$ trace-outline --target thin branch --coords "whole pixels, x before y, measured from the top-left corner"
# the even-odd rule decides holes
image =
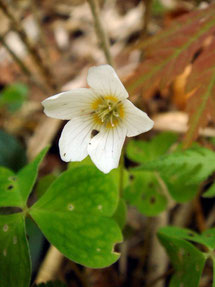
[[[34,78],[34,75],[32,73],[25,64],[22,60],[7,44],[3,36],[1,34],[0,36],[0,42],[2,45],[7,51],[10,54],[14,61],[15,61],[22,71],[28,78],[31,83],[34,84],[44,92],[47,92],[47,90],[45,86],[44,86]]]
[[[30,0],[31,2],[31,9],[35,20],[39,31],[39,43],[42,48],[43,51],[46,59],[46,63],[49,68],[51,67],[50,54],[48,50],[48,46],[47,39],[44,32],[41,22],[41,13],[39,10],[38,1],[36,0]]]
[[[163,212],[158,216],[153,218],[149,219],[151,227],[151,237],[150,256],[148,261],[147,278],[147,283],[152,281],[153,280],[161,274],[162,274],[167,271],[166,270],[168,265],[168,258],[166,253],[158,240],[157,235],[157,231],[162,227],[168,225],[168,220],[169,214],[167,210]],[[161,280],[160,280],[155,283],[154,284],[155,287],[163,287],[165,283]]]
[[[11,28],[18,34],[20,38],[23,42],[25,44],[26,48],[31,56],[31,57],[41,74],[44,80],[52,90],[56,90],[56,85],[54,81],[53,82],[53,77],[51,72],[46,64],[43,60],[38,51],[36,47],[32,44],[25,31],[18,20],[16,18],[14,14],[11,10],[9,6],[6,4],[4,0],[0,0],[0,8],[6,16],[10,21],[11,25]]]
[[[171,275],[174,271],[173,267],[172,269],[170,269],[166,271],[162,274],[158,276],[158,277],[154,279],[150,282],[148,283],[147,287],[151,287],[155,285],[155,284],[161,280],[165,279],[167,276]]]
[[[47,282],[55,279],[56,278],[56,274],[59,269],[59,267],[62,262],[63,256],[55,247],[51,245],[41,266],[40,267],[40,268],[35,281],[36,284]]]
[[[7,44],[2,35],[0,35],[0,41],[3,47],[4,47],[14,60],[19,66],[25,75],[29,77],[32,77],[32,73],[31,72],[25,64],[21,59],[20,57],[16,55],[13,51]]]
[[[100,10],[98,0],[87,0],[90,6],[93,17],[98,39],[100,41],[102,49],[103,49],[108,65],[109,63],[112,67],[113,66],[113,62],[110,51],[110,47],[109,40],[107,36],[106,32],[103,27],[100,16]]]
[[[140,38],[145,38],[146,34],[147,36],[148,24],[149,23],[151,16],[151,12],[152,4],[153,0],[144,0],[145,8],[143,22],[142,37]]]
[[[194,208],[196,219],[196,220],[198,227],[199,231],[202,232],[205,230],[206,230],[206,223],[205,216],[204,216],[202,207],[200,199],[201,193],[202,188],[200,186],[200,189],[198,193],[193,202],[194,202]]]

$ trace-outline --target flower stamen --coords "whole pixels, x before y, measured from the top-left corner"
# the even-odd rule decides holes
[[[122,102],[112,96],[108,96],[106,97],[102,97],[98,99],[96,103],[93,104],[95,116],[96,116],[96,121],[106,125],[106,127],[115,127],[119,122],[122,118],[124,113],[123,108]]]

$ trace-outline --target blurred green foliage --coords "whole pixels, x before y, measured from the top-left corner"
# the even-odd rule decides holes
[[[21,108],[22,104],[26,101],[28,92],[28,89],[26,85],[19,83],[16,83],[12,84],[3,89],[0,94],[0,108],[5,108],[10,112],[12,113],[16,111]]]
[[[0,166],[4,166],[9,168],[15,171],[17,171],[25,165],[27,161],[26,153],[24,148],[18,140],[13,136],[7,133],[2,130],[0,130]]]

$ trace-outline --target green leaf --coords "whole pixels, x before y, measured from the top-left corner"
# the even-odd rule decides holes
[[[69,168],[76,168],[82,166],[94,166],[94,164],[89,156],[88,155],[85,159],[79,162],[69,162],[68,167]]]
[[[150,141],[149,142],[143,141],[138,141],[132,140],[128,143],[126,152],[129,159],[135,162],[140,163],[145,163],[145,162],[153,160],[167,152],[173,143],[175,143],[177,139],[177,135],[169,132],[165,132],[156,136]]]
[[[24,217],[20,212],[15,214],[7,215],[0,215],[0,275],[0,286],[4,287],[28,287],[30,282],[31,265],[30,261],[28,245],[26,238],[25,229]]]
[[[55,282],[42,283],[38,285],[34,285],[34,287],[65,287],[67,286],[63,283],[59,281],[55,281]]]
[[[26,219],[26,232],[28,236],[28,240],[29,244],[30,254],[32,265],[32,271],[33,273],[38,271],[38,267],[41,262],[40,263],[41,258],[41,254],[43,250],[44,245],[44,241],[45,239],[43,235],[37,225],[28,217]]]
[[[35,182],[37,177],[38,169],[40,163],[44,157],[48,149],[49,148],[44,148],[41,152],[35,159],[35,160],[26,166],[22,169],[16,174],[9,170],[5,168],[0,167],[0,207],[19,207],[23,208],[26,204],[26,202]]]
[[[174,267],[176,271],[174,275],[172,276],[171,281],[169,286],[174,287],[198,287],[200,279],[207,257],[195,247],[191,244],[183,239],[179,239],[177,235],[175,237],[172,233],[170,234],[163,228],[159,230],[158,235],[159,240],[166,250]],[[168,231],[171,229],[169,227]]]
[[[26,99],[28,91],[28,89],[26,85],[20,83],[16,83],[8,86],[1,92],[0,97],[0,107],[5,106],[7,107],[10,112],[14,112],[20,108]]]
[[[21,199],[18,187],[17,178],[13,171],[3,167],[0,167],[0,207],[20,206],[21,204]]]
[[[167,174],[162,173],[162,178],[165,183],[168,190],[174,200],[179,203],[183,203],[192,200],[195,196],[199,189],[199,185],[190,183],[190,179],[193,175],[193,171],[190,171],[185,174],[175,173],[176,174],[170,176]]]
[[[212,184],[208,190],[202,195],[202,197],[209,198],[215,197],[215,184]]]
[[[114,245],[122,240],[122,236],[119,228],[115,221],[111,218],[116,210],[118,203],[118,191],[117,186],[114,182],[111,174],[105,175],[99,171],[95,167],[87,166],[83,166],[75,169],[69,169],[65,172],[51,185],[47,191],[35,205],[31,208],[30,213],[33,218],[49,241],[67,257],[76,262],[94,268],[101,268],[110,265],[118,259],[119,255],[113,251]]]
[[[205,246],[206,247],[210,250],[214,250],[215,248],[215,228],[209,229],[205,231],[201,234],[199,234],[191,230],[186,228],[182,228],[174,226],[168,226],[160,229],[161,232],[173,237],[180,239],[188,240],[193,242],[198,243]]]
[[[24,149],[20,143],[19,143],[15,137],[6,133],[2,130],[0,130],[0,151],[1,149],[0,158],[0,165],[3,166],[7,167],[14,170],[15,171],[17,171],[25,165],[27,161],[26,154]]]
[[[57,177],[55,174],[49,174],[45,176],[44,176],[41,178],[40,178],[36,187],[35,192],[37,196],[38,199],[45,193],[48,188]]]
[[[113,218],[118,224],[121,229],[123,229],[126,223],[127,209],[126,203],[125,203],[124,199],[120,198],[118,204],[117,208],[113,216]]]
[[[172,154],[165,155],[156,160],[145,164],[135,169],[138,170],[155,170],[167,176],[173,176],[176,174],[180,174],[181,177],[189,173],[191,175],[189,179],[187,179],[187,184],[197,184],[201,182],[207,178],[215,169],[215,153],[211,150],[206,148],[200,147],[197,147],[189,149],[183,151],[171,153]]]
[[[166,209],[167,203],[167,198],[163,195],[162,188],[154,172],[146,172],[132,171],[133,181],[129,187],[125,190],[124,194],[124,198],[132,205],[136,206],[138,210],[142,213],[147,216],[155,216],[161,212]]]
[[[47,147],[42,150],[32,162],[19,171],[17,175],[18,177],[18,181],[20,192],[22,199],[22,204],[25,205],[29,195],[30,195],[31,192],[36,180],[38,174],[38,170],[39,166],[46,154],[49,148],[50,147]]]

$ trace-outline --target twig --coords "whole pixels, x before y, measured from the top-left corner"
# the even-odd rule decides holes
[[[155,285],[155,284],[161,280],[166,278],[167,276],[171,275],[174,271],[173,267],[172,269],[167,270],[167,271],[160,275],[156,278],[152,280],[152,281],[148,283],[147,287],[151,287]]]
[[[215,207],[214,205],[208,216],[206,221],[206,225],[207,229],[211,228],[214,224],[215,220]]]
[[[38,11],[39,6],[38,5],[38,1],[36,0],[30,0],[32,5],[31,6],[31,7],[34,17],[35,20],[39,30],[39,42],[41,47],[44,52],[46,60],[46,63],[49,68],[50,68],[51,64],[50,59],[50,54],[47,48],[48,47],[48,43],[47,43],[44,31],[41,25],[41,14],[39,10]]]
[[[200,190],[196,196],[193,202],[194,204],[195,213],[196,217],[196,221],[198,226],[199,231],[202,232],[206,229],[206,221],[204,216],[203,211],[200,200],[201,192],[201,188],[200,186]]]
[[[109,64],[113,66],[113,62],[110,51],[110,47],[108,38],[106,33],[103,27],[100,16],[100,10],[98,0],[87,0],[90,6],[93,17],[98,39],[100,41],[102,49],[103,49],[108,65]]]
[[[185,227],[189,225],[191,221],[194,207],[193,206],[192,202],[188,202],[188,203],[181,204],[178,208],[174,213],[173,219],[172,221],[172,225],[174,226]]]
[[[7,44],[3,36],[1,34],[0,37],[0,41],[2,45],[7,51],[10,54],[14,61],[15,61],[22,71],[28,78],[31,83],[34,84],[44,92],[48,92],[47,91],[46,87],[39,82],[35,79],[32,73],[25,64],[22,60]]]
[[[28,158],[32,160],[41,150],[43,148],[50,143],[53,139],[56,133],[62,122],[62,121],[57,119],[47,118],[44,116],[42,116],[38,127],[35,132],[33,137],[31,137],[28,143],[28,149],[27,154],[28,152]]]
[[[53,82],[53,77],[51,72],[45,62],[44,62],[35,46],[32,44],[25,31],[22,27],[18,20],[16,18],[14,14],[4,0],[0,0],[0,8],[10,21],[11,23],[12,28],[19,36],[25,45],[34,62],[41,74],[45,83],[47,83],[49,87],[53,90],[57,89],[56,88],[56,85],[54,81]]]
[[[170,209],[174,207],[175,206],[175,202],[170,195],[167,187],[165,183],[158,172],[154,172],[155,176],[157,179],[158,183],[159,183],[162,190],[163,196],[164,194],[166,198],[168,203],[168,207],[166,208]]]
[[[63,255],[53,246],[51,246],[48,251],[44,260],[40,268],[37,276],[35,282],[37,284],[45,282],[52,280],[56,278],[56,273],[59,269],[59,266],[62,262]]]
[[[159,228],[167,225],[168,223],[168,211],[165,211],[158,216],[150,219],[151,223],[151,232],[150,255],[148,265],[147,282],[151,282],[152,280],[165,272],[168,264],[168,258],[166,253],[158,240],[157,236],[156,234]],[[163,283],[161,280],[154,284],[155,287],[163,287]]]
[[[25,75],[29,77],[32,77],[32,73],[31,72],[21,59],[20,57],[16,55],[10,47],[9,47],[4,39],[4,36],[0,35],[0,41],[2,45],[8,52],[12,57],[14,60],[19,66]]]
[[[127,267],[128,262],[127,258],[128,252],[128,243],[129,242],[125,241],[120,245],[120,251],[121,255],[119,261],[119,272],[121,280],[121,282],[124,282],[126,277],[127,271],[127,269],[128,265]]]
[[[143,20],[143,26],[142,33],[142,37],[141,37],[142,39],[145,38],[146,34],[147,34],[148,24],[150,20],[151,16],[152,1],[154,0],[143,0],[143,1],[145,5],[145,10]]]

